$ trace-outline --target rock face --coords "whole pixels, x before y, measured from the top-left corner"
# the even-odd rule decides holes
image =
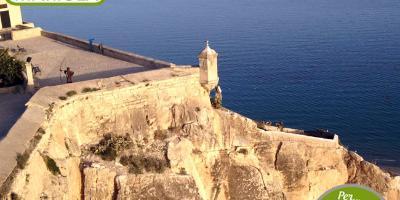
[[[43,126],[45,133],[31,155],[24,168],[19,171],[10,186],[10,190],[3,198],[37,199],[41,198],[56,199],[211,199],[316,199],[327,190],[335,186],[347,183],[359,183],[372,188],[388,199],[400,199],[400,178],[391,176],[376,166],[364,160],[354,152],[350,152],[333,140],[310,137],[276,131],[260,130],[255,122],[238,114],[225,109],[215,109],[211,106],[208,92],[200,86],[198,74],[142,84],[79,95],[67,101],[56,103],[48,120]],[[59,173],[54,173],[51,163],[43,159],[43,155],[49,157],[59,169]]]
[[[118,184],[116,197],[121,200],[128,199],[186,199],[191,200],[200,199],[196,185],[194,180],[192,176],[186,175],[176,175],[168,174],[170,175],[156,174],[147,174],[143,175],[129,175],[119,176],[117,180]]]

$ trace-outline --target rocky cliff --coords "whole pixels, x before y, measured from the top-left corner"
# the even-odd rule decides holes
[[[118,82],[113,81],[107,86],[101,83],[96,83],[96,90],[86,93],[80,93],[65,100],[52,99],[53,103],[46,107],[46,118],[34,139],[28,157],[17,163],[20,165],[2,187],[3,199],[179,199],[316,199],[324,192],[332,187],[346,183],[358,183],[370,187],[384,195],[388,199],[400,199],[400,177],[394,177],[339,145],[337,140],[317,138],[283,132],[259,129],[254,121],[224,108],[218,109],[213,108],[210,102],[209,93],[201,87],[196,69],[184,70],[170,69],[163,72],[172,74],[168,78],[153,80],[144,79],[139,82],[133,78],[125,77]],[[59,88],[45,94],[56,93]],[[35,106],[35,98],[31,101],[31,106]]]

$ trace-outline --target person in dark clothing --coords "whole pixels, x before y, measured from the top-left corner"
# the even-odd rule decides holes
[[[72,78],[74,74],[74,72],[69,69],[71,68],[67,67],[67,70],[64,70],[64,74],[65,74],[67,79],[67,83],[72,83]]]
[[[102,54],[104,54],[104,48],[102,43],[101,42],[98,46],[99,50],[101,53]]]

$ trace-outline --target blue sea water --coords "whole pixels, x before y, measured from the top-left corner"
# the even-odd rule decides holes
[[[86,39],[92,38],[107,45],[180,64],[197,64],[196,56],[203,47],[206,39],[210,40],[211,46],[219,52],[219,68],[225,106],[246,116],[260,120],[283,121],[287,127],[306,129],[324,128],[339,134],[343,143],[351,149],[355,150],[367,159],[382,165],[400,167],[400,0],[305,0],[301,1],[289,0],[206,0],[199,1],[185,0],[107,0],[101,7],[27,7],[23,8],[25,19],[51,31],[61,32]]]

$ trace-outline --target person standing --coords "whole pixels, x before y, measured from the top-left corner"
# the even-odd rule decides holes
[[[64,74],[66,75],[67,83],[72,83],[72,78],[74,74],[74,73],[68,66],[66,70],[64,70]]]
[[[101,42],[98,46],[99,50],[101,54],[104,54],[104,48],[102,43]]]

